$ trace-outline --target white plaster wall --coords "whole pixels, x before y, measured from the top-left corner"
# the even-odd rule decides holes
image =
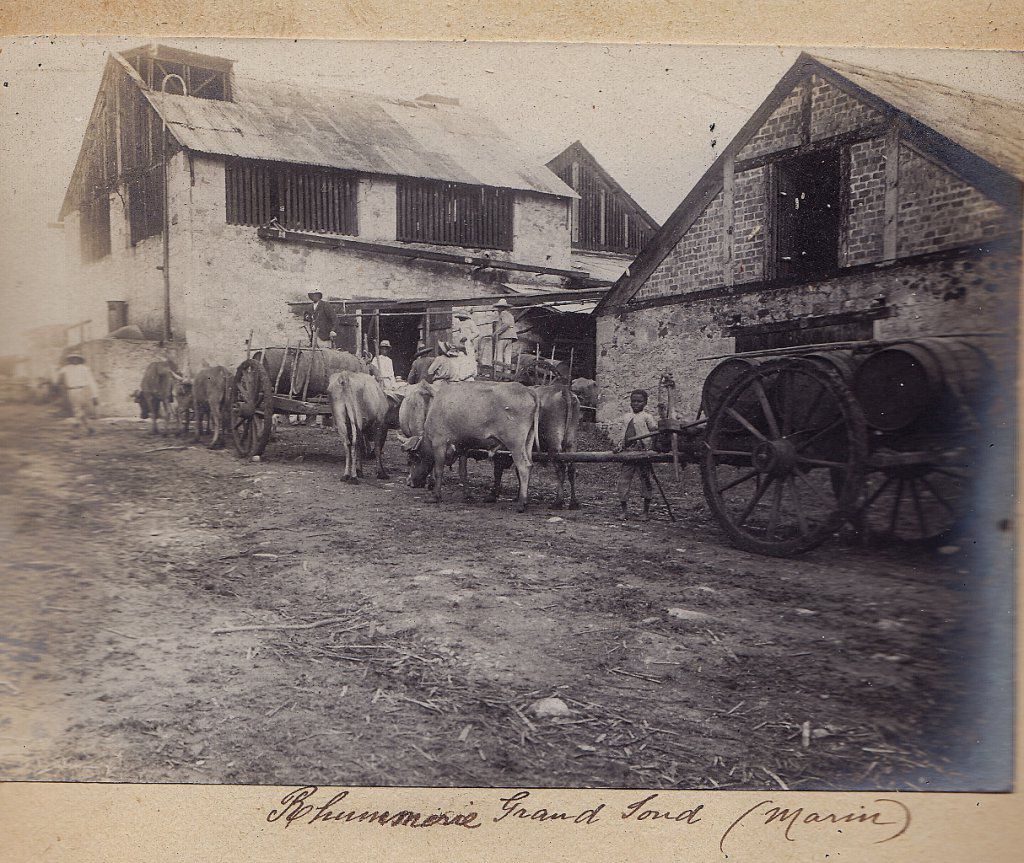
[[[547,195],[535,195],[519,193],[516,197],[514,212],[512,261],[540,266],[569,270],[571,249],[570,200]]]
[[[360,179],[357,200],[357,225],[360,238],[373,241],[394,242],[396,238],[397,218],[397,182],[393,179],[378,177],[365,177]]]

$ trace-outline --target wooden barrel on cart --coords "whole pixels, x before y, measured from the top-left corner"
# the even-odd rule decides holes
[[[852,350],[835,350],[833,351],[819,351],[806,354],[804,357],[824,368],[830,369],[838,373],[841,379],[849,386],[852,381],[860,360]]]
[[[326,395],[330,376],[341,371],[368,371],[367,365],[353,354],[339,350],[303,347],[268,347],[260,351],[263,365],[267,372],[276,394],[300,398]]]
[[[869,426],[883,432],[901,431],[929,421],[945,427],[961,418],[964,410],[977,412],[983,405],[985,384],[991,377],[991,364],[983,348],[965,339],[951,338],[925,338],[896,343],[880,348],[861,362],[853,375],[852,386]]]
[[[725,359],[713,368],[703,383],[701,408],[705,416],[711,417],[728,393],[740,378],[752,369],[761,364],[762,358],[737,356]]]

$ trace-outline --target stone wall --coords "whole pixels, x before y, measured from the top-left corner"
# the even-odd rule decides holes
[[[204,362],[234,366],[244,357],[244,341],[252,331],[254,346],[292,342],[305,338],[302,321],[290,311],[288,304],[305,300],[307,291],[319,287],[329,299],[456,299],[494,292],[473,279],[465,265],[259,239],[256,228],[227,224],[223,160],[215,157],[177,153],[170,162],[170,301],[173,338],[189,342],[186,369],[196,369]],[[137,325],[149,339],[162,337],[164,313],[163,255],[162,236],[149,237],[132,247],[128,241],[127,213],[116,193],[111,200],[112,253],[89,266],[80,264],[77,213],[67,218],[68,255],[76,264],[80,304],[73,314],[93,318],[92,337],[106,334],[107,300],[127,300],[129,323]],[[512,252],[402,243],[404,248],[422,248],[568,270],[570,247],[567,199],[538,195],[518,195],[514,215],[514,245]],[[356,200],[361,241],[396,242],[396,182],[385,178],[362,178]],[[509,273],[508,281],[550,283],[554,278]]]
[[[184,362],[184,349],[182,345],[161,346],[157,341],[146,341],[111,339],[100,339],[86,342],[76,347],[84,356],[97,383],[100,394],[98,412],[99,416],[120,417],[139,416],[139,408],[132,398],[132,393],[138,389],[146,367],[150,362],[172,358],[181,366]]]
[[[1017,320],[1015,289],[1019,282],[1020,262],[1018,254],[1008,250],[987,255],[864,269],[824,282],[736,293],[732,296],[684,300],[676,304],[625,311],[622,315],[602,315],[598,322],[598,377],[603,395],[598,420],[609,422],[624,409],[630,388],[655,388],[662,373],[671,372],[675,378],[681,414],[692,419],[699,408],[702,383],[714,363],[699,358],[733,353],[734,339],[728,335],[731,328],[791,321],[802,318],[871,309],[876,300],[883,300],[888,316],[874,321],[874,336],[881,339],[922,336],[931,334],[1006,330],[1006,321]]]

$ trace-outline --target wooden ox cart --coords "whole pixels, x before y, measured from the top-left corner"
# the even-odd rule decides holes
[[[368,367],[355,357],[345,352],[306,346],[264,347],[248,353],[248,358],[236,368],[229,400],[230,414],[229,427],[236,452],[242,457],[262,455],[271,437],[274,414],[313,416],[329,416],[332,412],[327,390],[331,374],[342,371],[368,371]]]
[[[980,432],[992,422],[994,372],[988,335],[961,335],[909,340],[846,342],[731,355],[714,367],[703,385],[702,418],[685,426],[664,421],[657,451],[616,453],[566,453],[553,456],[556,460],[582,462],[633,460],[699,464],[705,498],[714,516],[735,546],[771,556],[790,556],[810,550],[832,536],[847,521],[871,535],[900,540],[935,540],[945,536],[961,515],[969,481],[981,447]]]

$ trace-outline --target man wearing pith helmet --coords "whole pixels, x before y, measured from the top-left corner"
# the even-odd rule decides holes
[[[333,310],[329,303],[323,301],[323,293],[319,290],[310,290],[307,295],[312,302],[311,306],[304,315],[304,321],[311,323],[311,345],[318,345],[322,347],[333,347],[336,334],[336,318]]]

